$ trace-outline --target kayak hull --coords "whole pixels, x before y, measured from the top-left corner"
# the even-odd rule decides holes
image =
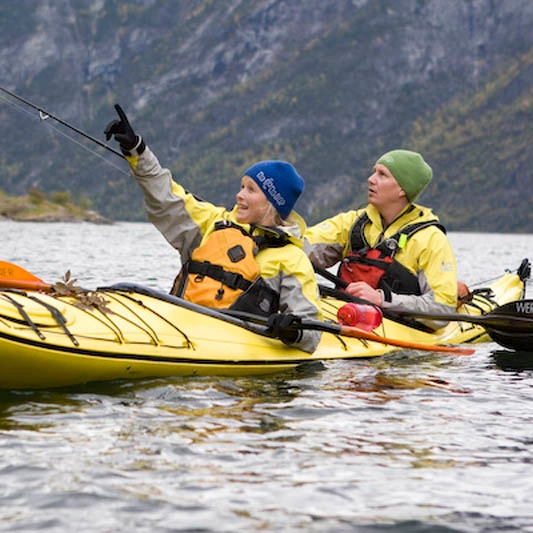
[[[0,291],[0,389],[36,389],[71,386],[91,382],[179,376],[196,376],[219,375],[233,376],[270,374],[312,362],[339,359],[378,357],[398,349],[390,345],[324,333],[316,351],[311,355],[266,336],[264,325],[225,315],[143,287],[121,285],[96,291],[106,304],[89,305],[75,297],[60,297],[38,292]],[[436,334],[427,333],[387,319],[374,332],[378,335],[432,345],[476,343],[490,340],[483,327],[463,322],[451,322]],[[474,295],[474,301],[458,310],[462,314],[480,314],[523,296],[524,283],[517,274],[507,273],[490,286],[490,295]],[[344,302],[326,296],[323,300],[324,320],[334,321],[337,310]]]

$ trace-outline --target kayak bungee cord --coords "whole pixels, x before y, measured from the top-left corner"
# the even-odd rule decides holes
[[[57,323],[62,329],[67,336],[75,346],[79,346],[79,342],[77,340],[72,334],[67,327],[67,322],[65,318],[61,312],[55,307],[48,303],[43,301],[35,296],[28,295],[27,297],[32,300],[46,308]]]
[[[0,86],[0,90],[23,103],[31,107],[39,112],[39,121],[46,122],[46,126],[75,143],[79,146],[88,151],[124,174],[129,176],[129,172],[110,161],[97,152],[91,149],[74,138],[68,135],[48,122],[48,118],[56,121],[60,124],[102,147],[125,160],[124,155],[120,152],[112,147],[90,135],[84,132],[78,128],[57,117],[29,101]],[[1,98],[9,105],[18,111],[27,114],[33,118],[34,116],[26,111],[21,107],[16,105],[8,100],[5,96],[0,95]]]
[[[18,302],[8,294],[3,293],[2,295],[4,299],[10,302],[17,310],[22,317],[24,323],[28,325],[36,334],[41,340],[45,340],[46,338],[35,323],[31,319],[24,309],[22,304]]]

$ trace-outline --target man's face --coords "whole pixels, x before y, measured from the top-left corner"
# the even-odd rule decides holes
[[[379,210],[392,204],[396,203],[401,199],[405,200],[405,193],[390,171],[385,165],[378,163],[374,168],[374,172],[368,179],[368,197],[369,203],[373,205]]]

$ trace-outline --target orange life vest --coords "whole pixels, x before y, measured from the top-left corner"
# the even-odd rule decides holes
[[[279,295],[267,286],[260,276],[260,271],[255,257],[259,250],[268,246],[283,246],[289,242],[281,231],[276,233],[276,237],[253,236],[241,227],[228,221],[222,221],[215,224],[215,229],[204,243],[193,251],[191,259],[184,264],[171,292],[189,301],[210,307],[224,309],[230,308],[269,315],[279,310]]]

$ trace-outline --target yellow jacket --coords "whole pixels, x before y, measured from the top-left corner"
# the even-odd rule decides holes
[[[383,308],[393,311],[407,311],[429,313],[447,313],[455,311],[457,298],[457,280],[455,256],[448,239],[442,231],[434,226],[429,226],[413,234],[407,241],[406,245],[396,253],[395,259],[417,277],[422,295],[408,295],[391,293],[391,301],[383,302]],[[309,228],[305,234],[305,248],[313,264],[322,268],[327,268],[336,264],[350,253],[350,234],[355,223],[365,211],[371,222],[365,226],[364,233],[371,248],[389,238],[408,225],[415,223],[430,221],[438,221],[438,217],[428,208],[415,204],[410,204],[387,228],[383,228],[381,216],[375,207],[370,204],[365,209],[355,210],[341,213]],[[429,326],[434,328],[443,327],[443,322],[423,321]]]
[[[215,228],[215,223],[222,220],[228,220],[236,224],[236,206],[230,211],[197,198],[172,179],[170,171],[162,167],[154,154],[147,146],[142,154],[128,157],[133,175],[141,187],[144,194],[145,209],[149,218],[170,244],[180,252],[182,264],[189,260],[193,250],[202,245]],[[321,317],[318,286],[312,265],[303,250],[303,234],[306,228],[303,219],[293,211],[289,218],[290,226],[279,227],[289,238],[290,244],[277,248],[265,248],[260,250],[255,257],[262,278],[268,286],[280,295],[280,312],[296,314],[303,318],[317,319]],[[294,346],[308,352],[314,352],[322,335],[316,331],[303,331],[302,337]],[[254,230],[254,235],[264,231],[260,227]],[[250,231],[250,226],[240,224],[246,231]]]

